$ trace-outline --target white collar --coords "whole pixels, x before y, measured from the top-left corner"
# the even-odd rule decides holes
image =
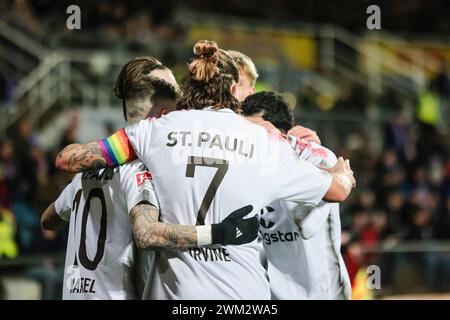
[[[199,110],[206,111],[212,111],[226,113],[231,113],[235,114],[236,113],[232,110],[228,108],[216,109],[215,109],[212,106],[206,107],[202,109]]]

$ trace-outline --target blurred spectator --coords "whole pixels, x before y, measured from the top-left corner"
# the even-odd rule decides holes
[[[422,269],[428,286],[435,289],[448,289],[450,277],[450,254],[430,251],[426,252],[414,253],[409,256],[419,262],[418,267]],[[413,214],[413,222],[405,238],[409,240],[431,240],[436,238],[437,234],[437,226],[433,220],[433,213],[430,209],[424,208],[417,208]]]
[[[12,192],[17,182],[16,177],[16,167],[17,165],[14,161],[14,143],[10,140],[6,140],[0,143],[0,157],[1,177],[0,181],[2,181],[1,184],[5,186],[9,190],[5,190],[1,193],[6,198],[5,203],[9,208],[11,206],[11,202]]]
[[[387,199],[385,209],[387,213],[387,217],[388,223],[390,229],[397,234],[401,234],[400,233],[404,227],[404,226],[408,225],[409,221],[408,211],[408,207],[406,203],[404,195],[397,191],[392,191],[387,195]]]
[[[441,64],[439,71],[436,75],[431,81],[432,85],[436,88],[436,90],[440,97],[445,98],[450,98],[450,79],[447,68],[446,63],[443,61]]]
[[[404,239],[415,240],[421,240],[432,239],[434,234],[434,230],[432,220],[433,215],[431,210],[426,208],[416,208],[413,213],[412,219],[412,223],[408,229]]]
[[[399,111],[393,116],[391,120],[387,126],[385,137],[385,146],[394,149],[399,158],[407,161],[411,161],[414,154],[413,142],[411,138],[411,125]]]
[[[19,244],[21,253],[26,254],[32,253],[32,247],[33,245],[35,232],[40,228],[40,224],[38,216],[36,212],[30,203],[23,201],[17,201],[13,203],[12,210],[16,218],[18,226]]]
[[[22,120],[19,124],[14,139],[15,140],[14,147],[14,161],[16,168],[16,173],[15,178],[17,185],[13,190],[14,191],[13,198],[16,200],[31,201],[33,189],[37,184],[37,159],[34,157],[33,150],[37,147],[35,138],[33,134],[31,123],[27,120]]]
[[[27,0],[14,0],[14,9],[13,14],[10,20],[16,24],[19,27],[25,31],[36,36],[41,37],[44,35],[45,31],[44,27],[35,16],[33,12],[32,7]]]
[[[0,102],[6,102],[7,98],[7,77],[0,72]]]
[[[148,13],[140,13],[131,17],[127,22],[125,27],[125,31],[126,39],[132,44],[143,44],[151,42],[154,38],[153,34],[151,30],[152,24],[151,19]]]
[[[25,273],[25,275],[41,282],[43,295],[42,299],[46,300],[51,299],[61,299],[61,295],[64,275],[64,266],[57,266],[52,259],[44,259],[42,265],[29,268]],[[45,230],[38,230],[35,239],[33,246],[33,251],[40,254],[53,256],[56,254],[60,254],[64,252],[67,241],[67,230],[60,232]]]
[[[16,87],[17,83],[16,75],[12,72],[9,72],[0,70],[0,107],[7,107],[9,111],[14,111],[16,107],[13,102],[14,102],[14,91]]]
[[[11,211],[7,208],[3,206],[3,203],[0,203],[0,259],[5,258],[12,259],[18,256],[18,247],[15,239],[16,233],[16,224],[14,216]]]

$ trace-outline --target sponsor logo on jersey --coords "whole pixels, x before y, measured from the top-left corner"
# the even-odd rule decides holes
[[[265,208],[261,209],[260,213],[261,217],[260,220],[260,224],[264,229],[268,229],[273,227],[276,224],[272,221],[267,220],[269,219],[263,217],[266,213],[270,213],[275,211],[274,210],[272,207],[266,206]]]
[[[300,234],[297,232],[288,232],[284,233],[280,231],[279,231],[271,233],[264,232],[260,232],[262,236],[266,245],[271,245],[275,243],[282,242],[282,243],[287,242],[295,242],[299,240]]]
[[[277,232],[264,232],[260,229],[261,236],[263,237],[265,245],[270,245],[274,243],[281,242],[293,242],[297,241],[300,236],[299,232],[288,232],[284,233],[278,230]],[[262,211],[259,213],[261,214],[260,223],[262,229],[269,229],[275,227],[275,222],[269,220],[265,215],[268,213],[275,212],[274,208],[268,206],[260,210]]]
[[[137,186],[140,188],[145,182],[146,181],[152,181],[152,176],[149,171],[146,171],[142,172],[136,173],[136,178]]]

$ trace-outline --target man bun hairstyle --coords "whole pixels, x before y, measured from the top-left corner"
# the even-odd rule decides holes
[[[194,57],[192,61],[188,66],[188,74],[182,90],[183,94],[177,105],[177,109],[200,109],[211,106],[215,109],[229,108],[239,114],[241,110],[240,102],[231,94],[230,88],[234,81],[239,83],[239,72],[237,66],[229,54],[225,51],[219,48],[216,42],[207,40],[200,40],[193,47]]]
[[[189,65],[188,69],[194,80],[201,81],[208,81],[212,79],[215,74],[219,72],[217,65],[218,58],[216,55],[216,53],[219,49],[216,43],[212,41],[205,40],[201,40],[196,43],[193,50],[195,57],[194,61]]]

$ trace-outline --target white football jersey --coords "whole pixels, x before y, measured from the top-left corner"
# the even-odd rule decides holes
[[[292,149],[287,141],[248,121],[229,109],[215,110],[207,108],[202,110],[176,111],[157,119],[147,119],[125,128],[127,139],[122,145],[126,145],[130,142],[136,154],[152,172],[154,185],[159,201],[162,221],[171,224],[198,225],[219,223],[233,211],[247,205],[253,205],[254,210],[249,216],[257,215],[264,205],[276,199],[285,199],[311,206],[317,205],[326,193],[332,181],[332,176],[301,160]],[[147,299],[270,299],[270,291],[266,271],[260,262],[262,243],[254,242],[238,246],[214,246],[184,250],[166,250],[155,253],[154,272],[150,273],[144,294]]]
[[[130,210],[137,204],[144,200],[157,205],[157,199],[151,181],[151,176],[141,161],[137,160],[121,167],[95,170],[76,175],[73,180],[64,190],[55,202],[56,211],[62,219],[69,221],[69,229],[63,288],[63,299],[67,300],[82,299],[135,299],[137,294],[134,284],[133,266],[136,249],[134,244],[129,215]]]
[[[275,201],[262,210],[260,222],[260,232],[263,240],[268,266],[272,299],[350,299],[351,293],[351,286],[347,270],[340,252],[341,238],[341,228],[338,203],[327,203],[322,201],[317,207],[313,208],[286,201]],[[333,152],[326,148],[316,144],[299,141],[296,146],[301,158],[315,165],[322,165],[328,167],[334,166],[337,160]]]

